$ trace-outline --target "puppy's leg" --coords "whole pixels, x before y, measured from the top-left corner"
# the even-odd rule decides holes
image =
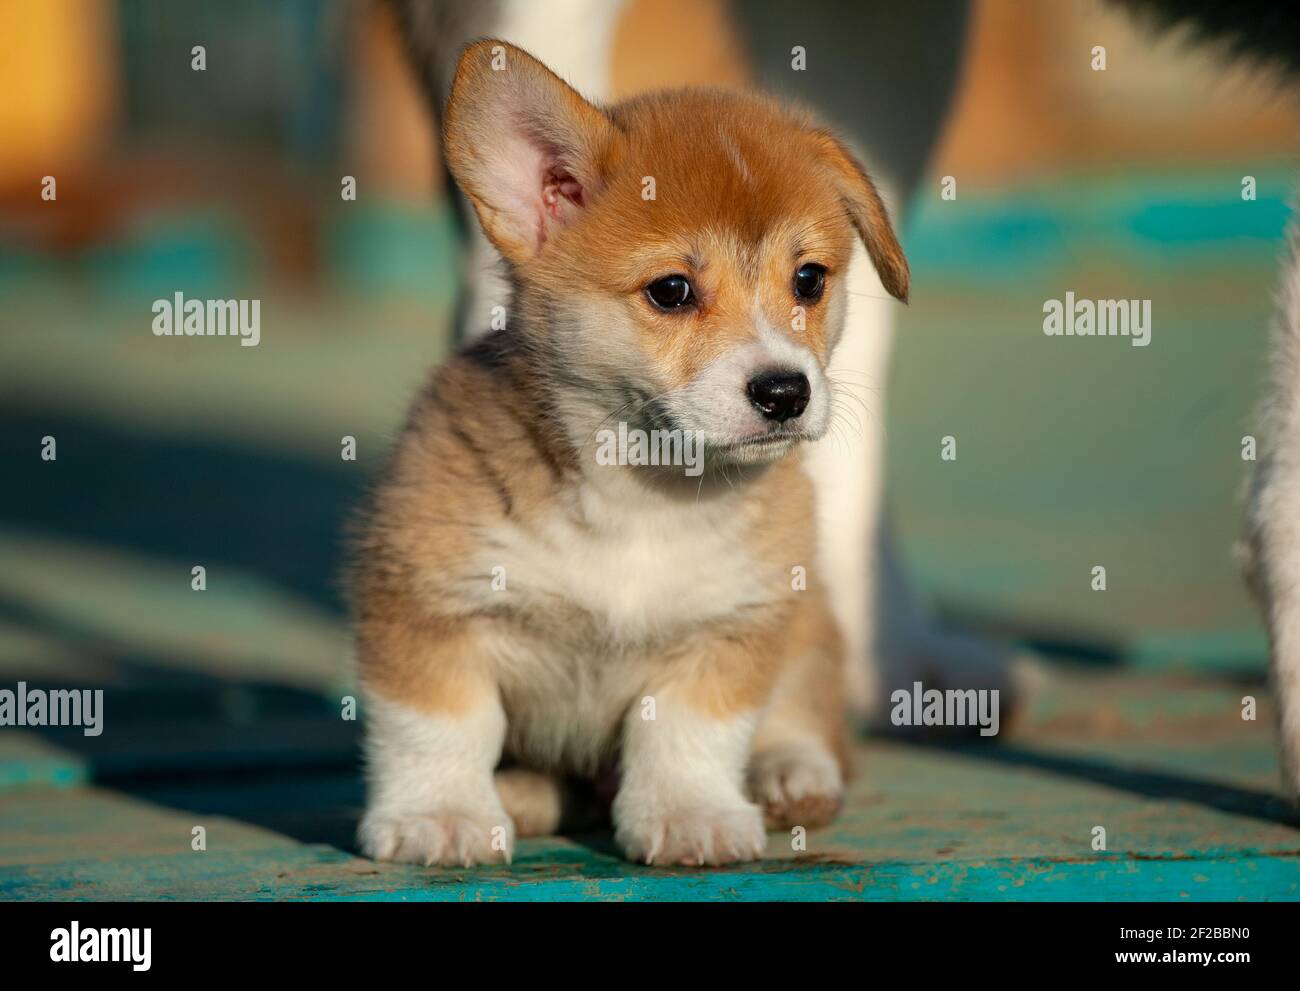
[[[616,839],[629,858],[651,864],[720,864],[759,858],[766,844],[761,811],[743,793],[743,780],[760,709],[771,687],[772,667],[752,642],[720,640],[702,647],[698,654],[674,659],[663,677],[646,693],[653,702],[653,712],[645,699],[633,706],[624,723],[621,784],[612,808]]]
[[[1277,697],[1279,742],[1284,788],[1291,800],[1300,800],[1300,444],[1296,440],[1300,435],[1300,225],[1291,226],[1289,255],[1284,266],[1280,308],[1274,327],[1270,364],[1273,381],[1264,409],[1263,452],[1252,485],[1247,513],[1247,578],[1263,605],[1269,632],[1271,655],[1271,680]]]
[[[468,637],[451,637],[441,641],[371,635],[362,642],[362,681],[367,686],[366,715],[367,806],[357,834],[363,853],[376,859],[427,864],[461,864],[509,861],[513,853],[514,827],[494,787],[493,773],[501,754],[507,721],[495,685],[484,664],[478,663]]]
[[[763,809],[766,825],[771,829],[814,828],[828,823],[840,809],[848,766],[848,745],[843,702],[843,649],[834,622],[823,602],[810,600],[788,632],[787,648],[795,658],[782,672],[775,684],[771,703],[763,715],[754,740],[748,776],[748,791]]]
[[[609,814],[608,798],[602,798],[589,782],[581,783],[572,778],[553,775],[522,767],[499,768],[495,775],[495,784],[504,807],[514,824],[517,838],[551,835],[562,830],[582,832],[607,823]]]

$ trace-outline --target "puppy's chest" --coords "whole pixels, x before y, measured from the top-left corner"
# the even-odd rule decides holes
[[[494,527],[478,562],[499,577],[494,605],[507,607],[539,621],[538,633],[563,643],[580,637],[592,640],[592,648],[636,649],[678,638],[703,625],[767,604],[775,595],[780,569],[756,554],[744,520],[738,516],[677,514],[642,517],[630,513],[624,520],[594,523],[558,511],[528,524]]]

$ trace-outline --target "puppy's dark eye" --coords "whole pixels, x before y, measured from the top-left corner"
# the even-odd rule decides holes
[[[671,310],[680,308],[692,302],[694,298],[691,283],[682,275],[671,275],[657,280],[646,287],[646,294],[654,305],[661,310]]]
[[[798,268],[794,277],[794,291],[797,298],[809,301],[814,301],[820,298],[823,292],[826,269],[822,266],[812,263],[807,263]]]

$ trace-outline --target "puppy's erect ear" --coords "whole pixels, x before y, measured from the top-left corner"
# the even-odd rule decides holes
[[[831,170],[852,223],[860,236],[885,289],[900,301],[908,302],[910,279],[908,263],[893,229],[886,209],[873,183],[860,163],[836,137],[826,131],[817,130],[813,135],[821,156]]]
[[[488,39],[469,45],[459,61],[445,115],[444,147],[451,172],[473,204],[485,233],[510,263],[518,264],[536,256],[546,239],[571,222],[600,189],[619,133],[609,118],[528,53],[504,42]]]

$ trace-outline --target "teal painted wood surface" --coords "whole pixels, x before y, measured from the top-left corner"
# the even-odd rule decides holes
[[[1102,856],[1091,862],[1014,859],[949,863],[866,863],[776,862],[773,866],[683,871],[630,867],[615,861],[537,861],[526,845],[516,863],[507,869],[452,871],[360,866],[332,848],[311,847],[241,856],[233,854],[181,855],[138,862],[78,863],[0,871],[0,899],[152,900],[237,900],[486,901],[1073,901],[1220,901],[1297,900],[1300,896],[1300,866],[1294,858],[1219,856],[1189,859],[1142,859]]]

